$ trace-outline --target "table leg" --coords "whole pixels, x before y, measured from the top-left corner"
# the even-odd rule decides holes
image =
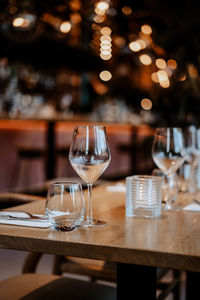
[[[133,299],[136,300],[141,299],[156,300],[156,267],[150,267],[142,266],[131,264],[118,263],[117,266],[117,300],[124,300],[127,294],[129,295],[129,299]]]
[[[200,282],[200,273],[198,272],[186,272],[186,300],[199,299],[200,299],[200,290],[199,286]]]

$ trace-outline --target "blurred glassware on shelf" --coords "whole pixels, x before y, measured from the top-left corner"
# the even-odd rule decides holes
[[[54,105],[51,103],[48,103],[44,104],[38,112],[38,116],[42,118],[52,118],[56,117],[56,111]]]
[[[183,192],[189,192],[190,190],[191,185],[191,181],[195,180],[191,176],[191,166],[188,162],[184,162],[182,166],[179,168],[178,173],[179,180],[180,186],[180,191]],[[192,181],[192,186],[194,187],[194,183]]]
[[[193,125],[186,127],[184,130],[184,139],[186,155],[186,160],[193,165],[196,166],[200,160],[200,151],[198,147],[198,140],[197,133],[197,129],[195,125]]]
[[[196,180],[197,178],[196,182],[197,186],[197,191],[200,191],[200,162],[199,160],[197,165],[196,172]],[[200,127],[197,127],[197,148],[199,152],[200,150]]]
[[[181,169],[180,170],[180,177],[181,177],[184,184],[182,187],[183,190],[188,192],[191,193],[195,193],[197,190],[197,168],[200,162],[200,148],[199,146],[200,142],[199,140],[200,136],[196,126],[192,125],[187,127],[184,130],[184,139],[186,156],[185,157],[185,161]]]
[[[153,113],[148,111],[143,110],[139,113],[136,113],[132,107],[126,103],[125,99],[121,97],[111,98],[113,97],[107,97],[103,99],[103,101],[98,103],[94,109],[92,113],[92,114],[93,119],[95,119],[99,121],[108,122],[119,122],[129,123],[135,125],[144,124],[149,124],[154,122],[155,118]]]
[[[19,92],[14,95],[9,113],[9,116],[12,117],[34,117],[38,116],[38,114],[43,106],[43,101],[44,103],[43,97],[40,95],[35,95],[23,94]]]

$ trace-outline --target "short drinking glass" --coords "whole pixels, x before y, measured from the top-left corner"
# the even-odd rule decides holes
[[[142,175],[136,175],[132,176],[126,177],[126,216],[131,217],[137,217],[135,216],[142,217],[153,218],[157,217],[161,215],[161,185],[162,179],[160,176]]]
[[[85,208],[84,201],[81,184],[78,182],[54,182],[49,185],[47,196],[46,204],[45,213],[50,223],[52,228],[58,231],[70,231],[75,229],[79,227],[82,223],[84,219]]]

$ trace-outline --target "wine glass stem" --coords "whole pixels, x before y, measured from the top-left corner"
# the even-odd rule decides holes
[[[92,202],[92,183],[88,183],[87,185],[88,189],[88,205],[87,216],[87,220],[89,223],[93,221],[93,217]]]
[[[167,174],[165,178],[166,180],[166,193],[165,197],[166,205],[165,205],[168,210],[172,209],[172,194],[171,189],[174,187],[171,187],[170,178],[172,177],[169,177],[173,175],[172,174],[168,174],[168,176]]]
[[[189,192],[191,193],[195,193],[196,189],[195,175],[196,173],[197,168],[195,164],[193,164],[195,163],[191,164],[191,170],[190,177],[189,188]]]

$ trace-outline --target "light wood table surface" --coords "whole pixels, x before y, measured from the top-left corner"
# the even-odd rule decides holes
[[[123,299],[121,295],[124,288],[134,293],[134,289],[131,284],[134,277],[133,274],[138,272],[138,265],[143,271],[141,277],[144,285],[149,294],[149,299],[154,299],[154,295],[155,287],[154,283],[156,267],[175,269],[196,272],[200,272],[200,212],[196,212],[186,211],[182,209],[171,211],[163,211],[162,216],[154,219],[136,218],[125,217],[125,192],[111,192],[107,190],[107,184],[93,189],[93,204],[94,216],[107,222],[107,226],[100,228],[81,228],[73,232],[55,232],[50,229],[43,229],[17,226],[7,225],[0,225],[0,248],[6,248],[61,255],[65,255],[116,262],[118,266],[118,299]],[[36,213],[44,213],[45,201],[36,201],[20,206],[18,209]],[[182,194],[179,198],[178,204],[185,206],[189,203],[192,203],[192,196],[187,194]],[[200,194],[195,197],[200,200]]]

